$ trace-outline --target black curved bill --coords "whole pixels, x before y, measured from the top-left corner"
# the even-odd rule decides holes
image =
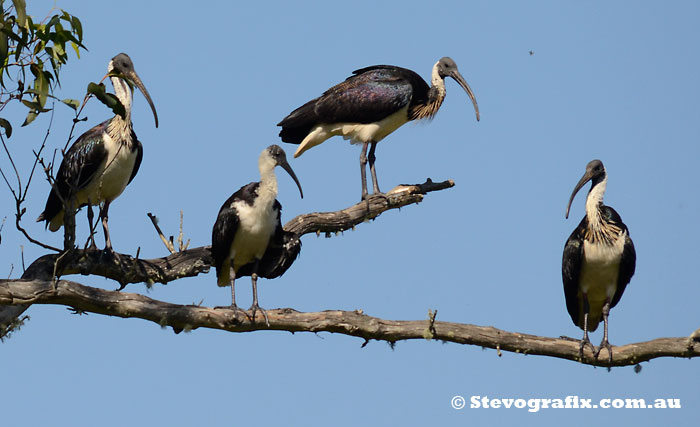
[[[130,70],[124,73],[124,74],[133,84],[137,86],[144,96],[149,104],[152,110],[154,116],[156,129],[158,126],[158,118],[155,106],[146,88],[139,77],[135,71]]]
[[[583,176],[581,178],[576,185],[571,195],[567,206],[565,219],[566,218],[568,219],[571,205],[574,198],[578,191],[589,181],[594,177],[590,170],[587,169]]]
[[[477,122],[480,120],[480,115],[478,105],[475,96],[470,87],[466,81],[463,77],[458,71],[454,70],[449,75],[466,91],[472,102],[475,109]]]
[[[283,168],[292,178],[298,187],[299,189],[301,198],[303,199],[303,193],[302,188],[298,179],[296,175],[289,164],[286,160],[278,165]]]

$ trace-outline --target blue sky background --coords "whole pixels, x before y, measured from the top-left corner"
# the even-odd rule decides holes
[[[407,124],[378,144],[377,176],[384,191],[402,183],[455,179],[456,188],[428,195],[424,203],[389,212],[336,238],[304,236],[302,255],[283,278],[258,284],[261,307],[290,307],[302,311],[363,309],[367,314],[389,319],[425,320],[429,309],[438,309],[438,320],[469,323],[546,336],[581,336],[566,312],[560,272],[563,244],[583,215],[584,191],[574,201],[571,218],[564,220],[567,199],[589,160],[600,157],[610,174],[605,201],[616,209],[628,226],[637,250],[637,271],[610,320],[610,341],[618,345],[664,337],[687,336],[700,326],[698,277],[700,197],[698,191],[700,68],[700,6],[695,2],[230,2],[173,3],[124,0],[118,3],[62,1],[57,4],[82,19],[88,52],[64,68],[58,97],[82,99],[88,82],[100,80],[111,57],[122,51],[130,54],[159,111],[160,129],[156,129],[145,99],[137,93],[132,120],[146,151],[140,173],[109,211],[114,250],[150,258],[167,255],[145,213],[156,213],[166,234],[177,234],[181,208],[191,246],[209,245],[213,221],[222,202],[239,187],[258,178],[257,159],[262,148],[279,141],[276,123],[292,110],[365,65],[390,64],[411,68],[428,80],[434,62],[451,55],[476,94],[482,117],[477,124],[468,96],[450,79],[443,108],[431,123]],[[399,342],[395,347],[340,335],[267,332],[236,334],[201,329],[177,335],[145,320],[72,315],[62,306],[33,306],[29,324],[0,347],[2,425],[122,425],[225,426],[248,424],[431,425],[503,424],[574,425],[601,423],[692,425],[700,413],[699,360],[655,359],[636,375],[632,368],[600,369],[561,360],[432,342]],[[283,221],[303,212],[340,210],[359,200],[358,148],[337,137],[291,161],[305,192],[301,201],[290,177],[279,174]],[[533,415],[522,409],[451,409],[453,395],[499,398],[680,398],[682,410],[543,410]],[[170,303],[229,304],[229,288],[217,288],[214,272],[147,290],[141,283],[126,288]],[[14,232],[12,195],[0,190],[0,215],[9,219],[2,233],[0,277],[21,275],[20,244],[27,263],[45,253]],[[25,110],[16,107],[10,149],[25,172],[48,126],[48,116],[19,129]],[[47,181],[35,180],[29,196],[25,226],[39,239],[60,246],[63,237],[34,223],[50,190]],[[65,145],[73,111],[58,104],[48,145],[53,149]],[[77,135],[111,115],[94,99],[88,105]],[[86,285],[115,290],[117,283],[97,277],[73,277]],[[247,307],[251,299],[249,278],[238,280],[239,305]],[[30,1],[28,13],[44,18],[53,1]],[[78,223],[84,240],[86,223],[82,214]],[[591,336],[596,345],[602,337],[602,328]],[[281,144],[290,156],[296,146]]]

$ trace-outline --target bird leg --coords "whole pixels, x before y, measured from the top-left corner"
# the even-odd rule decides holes
[[[251,275],[253,294],[253,302],[250,308],[252,312],[252,321],[255,322],[255,314],[258,309],[263,313],[265,320],[267,326],[270,327],[269,322],[267,314],[265,310],[261,308],[258,304],[257,289],[257,281],[258,277],[257,272],[259,261],[260,260],[256,260],[253,270],[253,274]]]
[[[375,150],[378,142],[372,142],[369,152],[368,158],[373,185],[373,190],[375,194],[383,194],[380,190],[378,185],[378,181],[376,176],[375,163],[376,158],[375,154]]]
[[[588,332],[588,319],[590,307],[587,298],[587,296],[584,292],[583,296],[583,300],[584,316],[583,327],[584,333],[583,337],[580,342],[579,352],[580,360],[583,360],[583,356],[584,348],[586,344],[592,347],[591,348],[592,352],[595,352],[595,348],[592,344],[589,339]]]
[[[93,250],[97,250],[97,246],[94,239],[95,232],[95,228],[93,225],[94,218],[94,214],[91,203],[90,199],[88,199],[87,208],[87,215],[89,223],[89,233],[90,233],[85,249],[88,249],[88,242],[90,242],[89,248]]]
[[[608,318],[610,307],[610,301],[608,297],[602,309],[602,315],[604,323],[604,335],[600,345],[594,355],[595,359],[597,360],[600,352],[603,347],[607,349],[609,356],[608,360],[610,365],[612,362],[612,347],[608,340]]]
[[[102,221],[103,229],[105,237],[105,250],[112,252],[112,246],[108,228],[108,211],[110,203],[109,201],[105,201],[103,206],[101,208],[100,212],[100,216]]]
[[[361,200],[367,200],[368,196],[366,177],[367,151],[369,143],[364,141],[360,157],[361,174],[362,188],[362,195]]]
[[[232,309],[234,313],[234,317],[237,321],[238,316],[238,312],[240,311],[236,303],[235,292],[235,282],[236,274],[232,267],[231,269],[231,278],[230,282],[231,286],[231,290],[232,302],[230,306],[230,309]]]
[[[216,306],[215,309],[229,309],[233,310],[234,315],[234,319],[238,324],[238,312],[243,310],[238,307],[236,303],[235,290],[235,285],[236,273],[232,266],[229,269],[230,277],[230,281],[232,301],[229,306]]]
[[[235,277],[232,277],[230,282],[231,284],[231,290],[232,302],[230,306],[232,310],[233,309],[235,312],[238,308],[236,303],[235,292]]]

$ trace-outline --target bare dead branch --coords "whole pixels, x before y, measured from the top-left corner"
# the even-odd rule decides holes
[[[167,239],[164,235],[158,224],[158,220],[156,216],[149,212],[147,215],[151,221],[156,230],[158,235],[163,243],[171,254],[176,254],[173,243]]]
[[[347,230],[369,219],[373,219],[388,210],[400,208],[407,205],[421,202],[426,193],[451,188],[456,184],[451,180],[435,183],[429,177],[425,183],[413,185],[399,185],[383,196],[370,196],[369,200],[360,202],[343,210],[333,212],[311,213],[297,216],[284,225],[284,229],[300,236],[310,233],[334,233]]]
[[[382,319],[365,315],[361,310],[351,311],[331,310],[305,313],[289,309],[268,309],[269,328],[262,316],[257,316],[253,322],[251,313],[235,317],[234,311],[227,308],[210,308],[193,305],[179,305],[158,301],[142,295],[105,290],[86,286],[70,281],[60,280],[55,289],[50,280],[0,280],[0,305],[59,304],[81,311],[126,318],[139,318],[172,328],[177,332],[201,327],[236,332],[271,330],[295,332],[328,332],[393,343],[404,340],[424,339],[478,346],[523,354],[548,356],[575,361],[579,359],[579,345],[577,341],[504,331],[496,328],[433,320],[399,321]],[[687,358],[700,357],[700,343],[694,340],[690,346],[687,337],[664,338],[614,347],[612,366],[629,366],[661,357],[674,357]],[[598,366],[608,366],[606,357],[595,360],[590,349],[586,349],[581,363]]]
[[[56,254],[44,255],[31,264],[20,280],[0,280],[0,336],[3,326],[17,319],[30,304],[57,304],[69,306],[79,311],[129,318],[139,318],[172,328],[177,332],[203,327],[241,333],[262,330],[281,330],[293,332],[330,332],[359,337],[365,344],[372,340],[386,341],[393,345],[397,341],[417,339],[434,340],[493,348],[500,357],[502,351],[554,357],[576,361],[580,358],[578,341],[537,336],[474,325],[436,321],[437,310],[429,311],[428,319],[416,321],[396,321],[367,316],[360,311],[330,311],[304,313],[289,309],[267,310],[270,327],[260,315],[253,321],[250,313],[236,317],[230,309],[215,309],[193,305],[184,306],[155,300],[142,295],[112,291],[85,286],[75,282],[55,279],[58,274],[90,274],[115,279],[124,287],[126,283],[166,283],[184,277],[194,276],[209,270],[212,260],[209,246],[172,253],[168,257],[146,260],[122,254],[75,250],[60,258]],[[429,180],[421,185],[397,187],[384,197],[376,196],[341,211],[300,215],[285,225],[286,230],[301,234],[343,231],[374,217],[385,211],[421,201],[425,193],[451,187],[453,182],[434,183]],[[700,332],[696,331],[687,338],[666,338],[614,347],[613,366],[633,365],[659,357],[677,357],[690,358],[700,356]],[[606,354],[597,361],[587,347],[582,363],[599,366],[608,366]],[[155,226],[154,217],[148,214]]]

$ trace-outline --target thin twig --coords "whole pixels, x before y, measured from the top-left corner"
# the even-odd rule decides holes
[[[188,239],[187,243],[183,245],[183,231],[184,215],[183,210],[180,210],[180,227],[178,237],[178,251],[181,252],[184,250],[186,250],[189,245],[190,240]]]
[[[171,254],[175,254],[176,252],[174,248],[174,245],[170,242],[168,240],[164,235],[157,223],[158,221],[156,217],[151,213],[149,212],[147,215],[151,221],[155,228],[160,238],[164,244]]]

